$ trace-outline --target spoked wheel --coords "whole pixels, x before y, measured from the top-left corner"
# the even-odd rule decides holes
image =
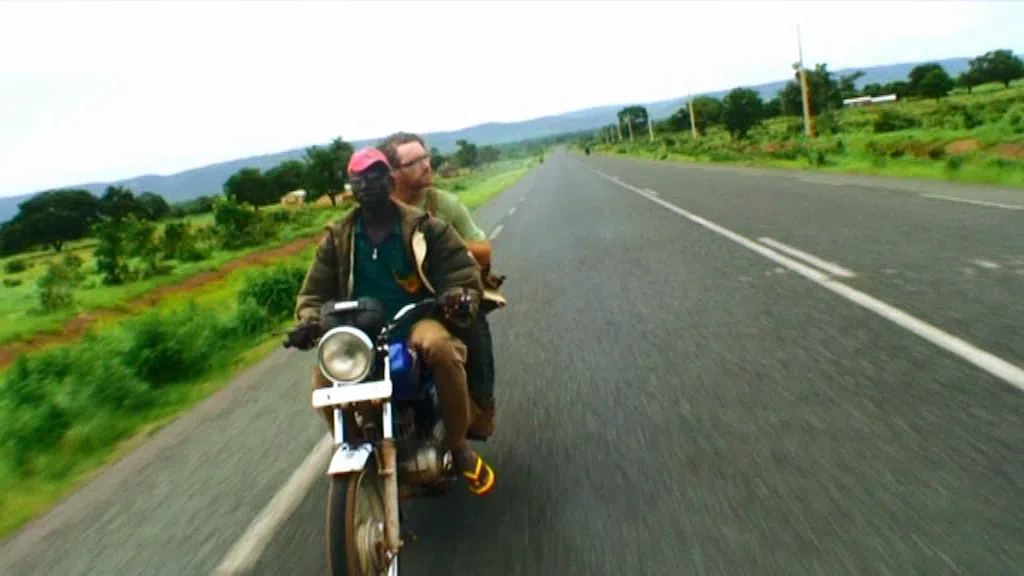
[[[387,574],[397,574],[397,558],[390,563],[394,566],[387,566],[384,553],[386,549],[384,529],[385,518],[382,479],[376,474],[376,467],[371,457],[366,469],[360,472],[332,477],[328,496],[326,545],[328,573],[334,576],[375,576]]]

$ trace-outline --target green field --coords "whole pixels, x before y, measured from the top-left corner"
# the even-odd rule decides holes
[[[298,253],[283,257],[271,265],[242,268],[190,292],[174,294],[153,307],[112,322],[99,324],[78,342],[21,355],[0,378],[0,538],[7,535],[90,478],[105,464],[117,459],[149,435],[226,384],[238,370],[261,359],[279,344],[281,336],[271,334],[288,327],[294,298],[315,248],[312,244]],[[437,185],[461,195],[468,204],[478,206],[525,175],[537,162],[531,159],[503,162],[448,181],[439,179]],[[105,305],[117,302],[118,293],[111,287],[105,300],[96,295],[92,301]],[[339,210],[320,211],[337,218]],[[80,245],[74,249],[87,251],[93,248]],[[137,294],[144,288],[130,286]]]
[[[656,132],[654,143],[648,140],[646,132],[634,142],[592,145],[593,153],[627,155],[662,160],[711,162],[750,166],[808,169],[835,172],[899,176],[962,182],[1024,186],[1024,81],[1017,81],[1008,88],[996,83],[978,86],[969,94],[960,89],[941,99],[905,99],[898,102],[849,108],[815,118],[817,137],[808,141],[803,134],[803,119],[799,116],[780,116],[763,121],[743,139],[733,139],[721,125],[712,125],[705,135],[695,140],[689,132]]]
[[[251,253],[274,248],[297,238],[314,234],[337,212],[330,209],[307,208],[299,211],[273,206],[262,211],[288,213],[291,217],[274,238],[265,243],[233,250],[211,247],[206,258],[199,261],[182,261],[172,258],[162,260],[167,270],[151,277],[116,285],[105,285],[96,269],[94,254],[97,244],[95,238],[70,243],[59,254],[49,249],[36,251],[0,259],[0,271],[3,277],[0,289],[0,344],[26,338],[39,333],[59,332],[64,323],[77,315],[102,309],[117,309],[126,302],[162,286],[173,286],[196,274],[219,269],[227,263]],[[45,273],[48,265],[59,261],[66,254],[73,254],[81,258],[84,277],[74,292],[74,302],[69,306],[45,312],[41,307],[37,282]],[[170,222],[187,222],[199,229],[213,227],[213,214],[206,214]],[[27,269],[16,272],[21,267],[11,262],[23,262]],[[167,223],[162,223],[156,230],[160,235]]]

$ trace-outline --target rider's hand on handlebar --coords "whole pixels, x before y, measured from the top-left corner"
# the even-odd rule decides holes
[[[480,295],[474,291],[464,288],[450,288],[443,293],[441,299],[442,310],[446,319],[456,325],[462,327],[468,326],[476,315],[479,307]]]
[[[284,343],[284,348],[296,348],[302,350],[307,350],[313,347],[319,332],[319,326],[315,323],[306,323],[293,328],[288,334]]]

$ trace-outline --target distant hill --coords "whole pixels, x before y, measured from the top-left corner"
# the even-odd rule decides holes
[[[487,123],[452,131],[423,134],[428,143],[446,153],[456,149],[456,140],[465,139],[480,145],[508,143],[560,134],[594,129],[613,122],[615,113],[627,104],[614,104],[512,123]],[[136,192],[148,191],[160,194],[173,203],[208,194],[220,194],[225,180],[241,168],[250,166],[266,170],[284,160],[303,157],[304,147],[276,153],[239,159],[200,167],[169,175],[145,175],[114,182],[81,184],[67,187],[82,188],[100,196],[109,184],[125,185]],[[885,83],[905,79],[912,68],[922,62],[911,62],[871,67],[842,69],[834,71],[837,76],[859,70],[866,74],[858,80],[858,89],[869,83]],[[682,96],[674,99],[644,103],[653,120],[665,119],[680,108],[686,97]],[[17,205],[36,193],[0,199],[0,222],[8,220],[17,213]],[[968,58],[953,58],[937,61],[954,77],[968,68]],[[759,92],[766,100],[774,97],[789,79],[749,87]],[[355,147],[376,143],[381,138],[352,142]],[[703,94],[716,97],[724,96],[731,88]]]

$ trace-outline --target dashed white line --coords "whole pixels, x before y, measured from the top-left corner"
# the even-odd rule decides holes
[[[649,188],[644,188],[645,192],[656,197],[658,196],[658,193],[655,191]]]
[[[250,573],[274,535],[302,501],[320,475],[326,473],[333,446],[333,438],[326,434],[316,445],[312,451],[291,475],[285,484],[254,520],[213,572],[214,576],[224,576]]]
[[[878,299],[854,289],[814,269],[723,227],[661,199],[653,196],[636,187],[626,184],[595,170],[601,176],[623,186],[650,200],[779,264],[799,274],[821,286],[867,309],[947,351],[973,364],[979,368],[1024,392],[1024,369],[1000,358]]]
[[[764,244],[772,247],[804,261],[837,277],[852,278],[857,275],[853,272],[836,264],[817,257],[808,253],[792,247],[768,237],[762,237],[758,240]]]
[[[498,224],[492,231],[489,236],[489,240],[493,240],[498,237],[498,236],[501,232],[503,229],[503,224]]]
[[[509,210],[508,215],[510,216],[514,215],[517,210],[517,207],[513,207]]]
[[[932,194],[922,194],[921,197],[927,198],[944,200],[949,201],[1004,209],[1013,210],[1024,210],[1024,205],[1009,204],[1003,203],[964,198],[955,197]]]
[[[998,264],[990,261],[980,259],[972,260],[972,263],[982,268],[991,269],[998,269],[1002,267]]]
[[[521,203],[525,200],[525,196],[521,196],[518,201],[520,203]]]

